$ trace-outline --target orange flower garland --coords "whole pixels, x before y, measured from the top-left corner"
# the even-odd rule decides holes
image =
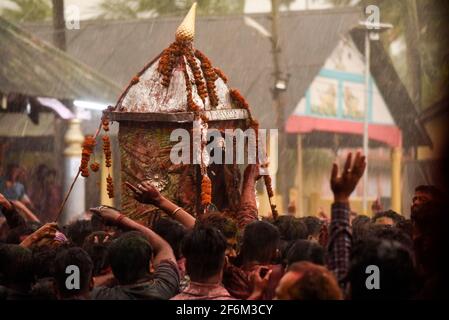
[[[106,180],[107,182],[107,191],[109,198],[113,198],[114,196],[114,187],[112,178],[109,173],[108,176]]]
[[[216,67],[214,68],[213,68],[217,76],[219,77],[226,83],[228,82],[228,78],[227,77],[222,70]]]
[[[210,61],[201,51],[197,50],[195,52],[195,56],[200,60],[201,64],[201,68],[203,72],[204,76],[206,80],[206,84],[210,103],[212,107],[216,107],[218,104],[218,98],[216,93],[216,89],[215,82],[218,78],[218,76],[215,72],[214,68],[212,66]]]
[[[109,136],[105,135],[102,137],[103,143],[103,150],[105,158],[105,163],[108,168],[112,166],[112,154],[111,149]]]
[[[82,155],[81,164],[79,168],[83,177],[88,177],[89,175],[88,165],[89,163],[90,157],[94,150],[95,144],[96,144],[95,139],[92,135],[86,135],[82,146]]]
[[[201,189],[201,202],[202,206],[206,206],[210,204],[212,200],[212,184],[210,178],[206,175],[205,174],[202,178]]]

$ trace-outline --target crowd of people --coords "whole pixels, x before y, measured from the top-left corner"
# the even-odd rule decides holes
[[[0,208],[2,215],[0,247],[0,299],[54,299],[141,300],[145,299],[202,300],[317,300],[430,299],[447,297],[447,215],[443,192],[432,186],[418,186],[411,207],[411,219],[406,219],[395,211],[378,211],[371,217],[354,214],[349,207],[349,198],[364,173],[366,162],[364,155],[350,153],[341,171],[335,163],[331,170],[330,186],[334,196],[329,220],[313,216],[299,218],[289,215],[282,215],[275,219],[259,217],[255,196],[255,184],[260,177],[258,165],[248,165],[244,173],[239,212],[211,212],[195,217],[166,198],[149,182],[143,181],[136,186],[127,184],[137,201],[156,206],[166,214],[147,227],[128,218],[115,208],[104,206],[91,209],[91,219],[81,220],[62,226],[55,222],[43,223],[35,216],[26,213],[23,192],[21,198],[10,198],[15,176],[11,174],[1,182],[10,193],[0,193]]]

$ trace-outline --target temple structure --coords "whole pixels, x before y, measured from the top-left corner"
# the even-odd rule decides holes
[[[140,71],[131,81],[114,107],[110,107],[104,114],[109,120],[120,122],[119,137],[121,160],[121,176],[122,186],[121,197],[123,212],[136,220],[144,220],[158,209],[140,204],[134,200],[124,184],[125,180],[134,184],[144,180],[151,181],[162,193],[193,214],[201,214],[210,205],[221,211],[226,210],[235,211],[240,200],[240,170],[237,164],[209,165],[207,155],[203,156],[206,142],[207,130],[213,128],[222,132],[226,129],[257,127],[257,122],[252,119],[248,105],[238,91],[228,88],[226,77],[222,71],[212,66],[211,62],[202,52],[194,49],[193,43],[195,32],[195,3],[177,30],[174,42]],[[170,158],[170,154],[178,141],[171,141],[170,137],[173,130],[182,128],[188,131],[193,138],[193,130],[201,130],[201,160],[195,164],[195,153],[193,140],[189,144],[190,153],[188,163],[173,163]]]

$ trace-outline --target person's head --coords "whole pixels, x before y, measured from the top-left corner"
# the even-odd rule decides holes
[[[350,269],[348,275],[351,291],[351,298],[354,300],[390,300],[395,299],[402,300],[411,298],[413,293],[414,277],[414,267],[411,252],[397,241],[392,241],[372,238],[361,241],[354,245],[351,255]]]
[[[441,200],[442,196],[442,192],[436,187],[432,185],[421,185],[417,187],[416,186],[412,202],[411,211],[412,213],[418,209],[422,205],[433,201],[437,201]]]
[[[28,290],[33,280],[33,265],[32,254],[30,250],[14,244],[2,244],[0,247],[0,276],[5,286],[19,289]]]
[[[129,284],[133,284],[145,277],[149,274],[150,265],[150,261],[153,251],[149,242],[141,233],[132,231],[125,233],[111,243],[108,250],[108,259],[112,269],[113,274],[120,284],[124,285]]]
[[[242,260],[244,264],[254,262],[261,264],[271,264],[275,258],[277,258],[280,236],[279,230],[273,225],[264,221],[254,221],[246,226],[244,230],[241,249]]]
[[[404,217],[397,213],[392,210],[387,210],[389,211],[384,211],[376,213],[372,219],[373,224],[394,226],[395,225],[400,221],[404,220]]]
[[[281,240],[290,241],[301,239],[307,239],[308,233],[308,228],[304,220],[305,219],[301,219],[291,216],[279,216],[273,223],[278,229],[280,233]]]
[[[53,277],[55,270],[55,261],[57,254],[60,250],[65,250],[65,248],[60,247],[56,248],[49,246],[35,246],[32,250],[33,266],[33,270],[35,279],[40,279],[44,278]]]
[[[56,256],[55,261],[55,270],[54,277],[56,284],[57,294],[59,299],[68,299],[78,297],[86,297],[93,287],[93,277],[92,279],[93,263],[86,251],[78,247],[73,247],[64,250],[60,250]],[[72,280],[68,278],[72,276]]]
[[[316,265],[312,263],[303,261],[292,264],[280,281],[276,291],[275,299],[282,300],[342,300],[343,296],[334,275],[323,266]]]
[[[83,245],[83,249],[88,253],[92,261],[94,266],[93,271],[93,276],[97,276],[102,274],[106,271],[109,266],[108,257],[108,248],[111,241],[109,236],[106,232],[102,231],[98,231],[92,233],[88,236],[86,238]]]
[[[186,272],[192,281],[197,282],[205,282],[212,278],[216,280],[221,280],[225,260],[226,240],[221,231],[213,227],[199,224],[195,226],[186,236],[183,242],[182,248],[182,252],[186,260]]]
[[[32,287],[30,292],[32,301],[33,300],[57,300],[57,293],[56,286],[55,282],[53,278],[42,278],[44,279],[39,279]]]
[[[20,166],[18,164],[14,163],[9,163],[7,166],[5,173],[6,179],[9,181],[16,181],[18,178],[21,172]]]
[[[308,240],[302,240],[302,239],[294,242],[288,251],[287,256],[287,265],[289,266],[297,262],[306,261],[311,262],[318,265],[324,265],[324,250],[321,245],[315,242]]]
[[[323,223],[319,218],[312,216],[308,216],[304,218],[303,219],[303,223],[304,222],[307,228],[307,240],[318,242],[319,240],[320,233]]]
[[[171,219],[161,218],[156,221],[152,229],[160,236],[169,243],[174,253],[176,259],[179,260],[182,256],[181,250],[181,246],[183,239],[187,232],[186,228],[178,222]]]
[[[78,220],[64,227],[65,229],[64,234],[68,235],[67,236],[71,241],[73,243],[77,246],[82,246],[86,237],[90,234],[92,233],[92,225],[90,221],[86,220]]]
[[[395,226],[386,225],[378,224],[371,224],[368,229],[365,235],[364,240],[369,239],[376,239],[394,241],[398,242],[410,251],[413,250],[413,243],[411,237]]]
[[[447,210],[447,206],[442,203],[430,202],[421,206],[413,212],[411,217],[412,225],[412,235],[414,251],[419,265],[423,267],[428,274],[438,272],[446,273],[448,265],[448,254],[449,250],[448,245],[449,242],[447,229],[449,224],[449,218]]]
[[[226,254],[229,258],[235,258],[237,255],[237,231],[238,231],[236,222],[231,218],[225,215],[224,213],[215,212],[205,215],[207,216],[202,217],[200,223],[207,226],[211,226],[216,228],[221,231],[225,238],[227,243]]]

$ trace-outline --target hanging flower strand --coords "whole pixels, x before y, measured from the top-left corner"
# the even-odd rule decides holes
[[[102,138],[103,142],[103,151],[105,158],[105,166],[107,167],[108,171],[108,175],[106,179],[107,185],[107,191],[109,198],[113,198],[114,196],[114,189],[113,182],[112,178],[110,174],[110,169],[112,166],[112,155],[111,148],[110,139],[108,135],[104,135]]]

